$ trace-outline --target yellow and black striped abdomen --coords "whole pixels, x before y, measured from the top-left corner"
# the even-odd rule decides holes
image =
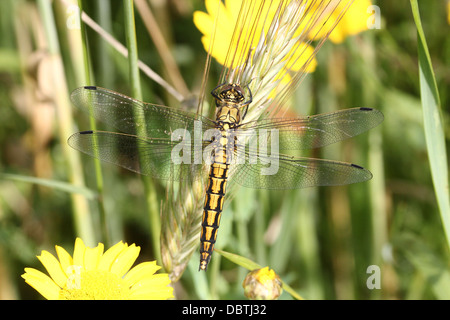
[[[201,229],[200,260],[200,270],[206,270],[212,254],[216,240],[222,212],[229,169],[233,155],[226,151],[235,152],[234,144],[236,137],[231,138],[230,132],[238,126],[241,118],[239,109],[244,98],[242,89],[237,85],[229,84],[231,85],[219,86],[221,89],[217,94],[214,89],[212,95],[215,97],[217,110],[216,117],[216,127],[220,132],[220,136],[215,141],[214,154],[210,169],[206,191],[204,208]]]
[[[206,269],[211,257],[216,239],[223,207],[226,186],[229,166],[227,163],[226,158],[225,147],[222,147],[222,152],[217,153],[212,164],[211,165],[208,180],[208,185],[206,189],[205,202],[201,228],[200,261],[200,270],[206,270]]]

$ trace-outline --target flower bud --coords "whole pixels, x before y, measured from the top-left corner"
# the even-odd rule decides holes
[[[267,267],[259,269],[256,269],[250,272],[245,278],[243,283],[244,293],[246,297],[252,300],[275,300],[281,295],[282,291],[282,284],[279,276],[272,270]]]

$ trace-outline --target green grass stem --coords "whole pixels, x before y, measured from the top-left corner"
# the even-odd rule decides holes
[[[139,100],[143,99],[142,89],[140,80],[138,60],[138,52],[136,35],[134,9],[132,0],[124,0],[125,28],[128,53],[128,58],[130,77],[130,83],[133,97]],[[155,188],[151,179],[143,175],[143,180],[146,198],[147,207],[149,212],[149,218],[153,249],[159,265],[161,265],[160,236],[161,225],[158,201]],[[138,135],[145,137],[146,136],[145,123],[140,123],[138,127],[140,131]],[[143,117],[139,117],[139,119],[143,119]],[[136,109],[135,112],[139,112]]]
[[[52,71],[53,89],[55,105],[57,109],[58,130],[59,140],[67,162],[69,179],[70,182],[77,186],[84,186],[84,182],[80,158],[78,153],[70,149],[66,142],[71,133],[74,126],[72,119],[71,105],[68,93],[68,88],[64,72],[56,26],[51,1],[47,0],[38,0],[38,6],[43,21],[49,48],[49,53],[52,59]],[[83,195],[76,193],[71,194],[72,202],[73,212],[77,235],[80,236],[87,245],[94,245],[97,240],[94,231],[91,214],[87,200]]]
[[[102,230],[102,239],[104,239],[106,245],[113,245],[108,226],[108,218],[104,203],[104,193],[103,176],[101,164],[99,157],[93,157],[94,164],[94,168],[96,187],[99,195],[97,203],[99,211],[100,221],[100,226]],[[91,61],[88,48],[88,42],[85,25],[81,22],[81,14],[78,17],[79,19],[81,43],[83,66],[84,72],[82,72],[82,85],[94,85],[91,75]],[[96,121],[92,115],[90,118],[90,128],[95,131],[97,128]],[[78,4],[81,13],[83,11],[82,1],[78,0]]]
[[[446,236],[448,248],[450,249],[450,206],[448,165],[445,138],[444,126],[438,89],[428,48],[424,31],[422,25],[417,0],[411,0],[411,6],[417,30],[419,63],[419,69],[420,89],[425,132],[426,143],[431,171],[435,194],[439,208],[441,219]]]

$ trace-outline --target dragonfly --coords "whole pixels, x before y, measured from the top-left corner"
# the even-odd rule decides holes
[[[293,189],[317,186],[329,186],[344,185],[366,181],[372,178],[370,171],[356,164],[322,159],[295,157],[286,153],[290,150],[303,150],[323,147],[359,135],[383,122],[383,113],[373,108],[352,108],[324,114],[289,119],[275,118],[245,121],[247,110],[252,102],[252,93],[247,84],[233,83],[222,83],[211,92],[217,112],[214,120],[198,114],[166,106],[143,102],[113,91],[95,86],[86,86],[75,89],[71,95],[71,100],[76,107],[98,120],[110,125],[122,132],[84,131],[73,134],[67,141],[70,146],[89,155],[137,173],[159,179],[194,181],[203,178],[208,171],[200,239],[200,270],[206,270],[211,258],[216,240],[228,183],[235,183],[245,187],[269,189]]]

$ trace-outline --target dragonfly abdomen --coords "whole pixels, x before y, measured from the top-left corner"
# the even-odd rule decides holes
[[[221,217],[227,181],[229,165],[226,160],[225,148],[223,146],[222,155],[216,154],[210,168],[210,171],[208,179],[208,184],[206,189],[205,202],[202,221],[200,252],[200,270],[206,270],[211,257],[216,239]]]

